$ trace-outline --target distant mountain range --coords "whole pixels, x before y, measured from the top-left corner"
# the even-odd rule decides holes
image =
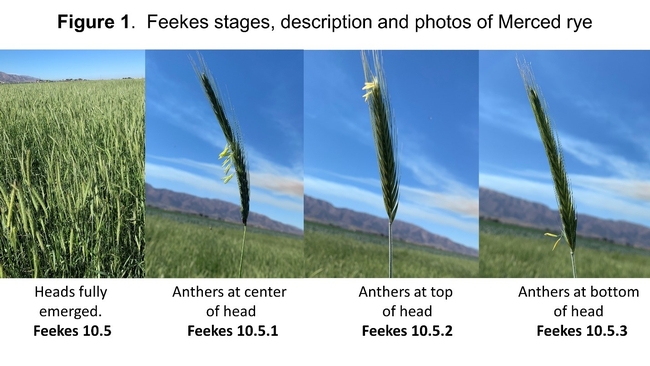
[[[12,74],[8,74],[0,71],[0,84],[5,84],[28,83],[40,83],[45,82],[49,83],[54,82],[60,82],[81,81],[85,81],[88,79],[78,78],[69,78],[57,80],[45,80],[30,76],[18,75]],[[135,79],[132,77],[124,77],[121,79]]]
[[[0,83],[24,83],[37,82],[41,80],[39,79],[34,77],[10,74],[5,73],[0,71]]]
[[[531,202],[489,189],[480,187],[479,192],[479,207],[480,217],[494,219],[504,222],[543,229],[557,234],[561,228],[559,212],[551,209],[542,204]],[[608,220],[578,213],[578,234],[587,237],[603,238],[617,243],[650,249],[650,228],[645,226],[623,221]]]
[[[328,202],[305,195],[304,210],[305,220],[334,225],[346,229],[386,235],[387,231],[388,223],[387,219],[380,218],[372,215],[355,211],[348,209],[335,207]],[[408,242],[416,244],[429,246],[448,251],[471,256],[478,256],[478,250],[463,245],[455,242],[445,237],[431,233],[420,227],[402,221],[396,220],[393,224],[393,233],[396,238]]]
[[[203,215],[215,219],[237,223],[241,223],[240,212],[240,206],[231,203],[216,199],[201,198],[189,194],[176,192],[165,189],[158,189],[148,184],[145,184],[146,202],[147,205],[163,209]],[[249,212],[248,225],[252,226],[280,232],[298,235],[303,235],[303,231],[296,227],[278,222],[260,214]]]

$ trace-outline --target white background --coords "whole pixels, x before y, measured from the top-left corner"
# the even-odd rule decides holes
[[[584,1],[549,0],[539,3],[520,1],[438,1],[402,0],[390,3],[363,1],[335,0],[319,2],[289,1],[215,1],[207,3],[201,0],[167,1],[146,1],[118,0],[100,4],[95,2],[60,0],[55,2],[49,1],[36,1],[6,2],[0,14],[0,48],[12,49],[249,49],[481,49],[645,49],[650,47],[649,26],[643,1],[590,2]],[[409,15],[411,30],[340,30],[333,33],[327,30],[282,30],[279,21],[290,14],[294,17],[338,17],[349,14],[355,17],[398,17]],[[254,30],[244,33],[237,30],[197,29],[147,29],[148,13],[168,18],[181,16],[212,19],[226,15],[233,17],[268,17],[276,31]],[[591,28],[574,32],[568,29],[499,29],[494,21],[492,29],[478,29],[476,21],[491,14],[513,14],[518,17],[554,17],[561,14],[563,27],[568,17],[591,18],[593,24]],[[80,33],[68,28],[57,29],[58,14],[71,14],[77,17],[112,17],[118,25],[113,29],[90,29]],[[472,29],[439,29],[417,32],[413,29],[416,17],[428,15],[432,17],[448,17],[471,18]],[[135,29],[123,29],[119,19],[125,14],[129,14],[129,26],[134,25]]]
[[[645,346],[650,333],[646,299],[649,283],[647,279],[404,279],[259,279],[136,279],[128,280],[0,280],[0,345],[4,364],[37,364],[45,362],[70,365],[149,364],[258,364],[262,363],[291,365],[320,364],[369,364],[440,363],[466,364],[473,362],[508,365],[639,363],[645,356]],[[183,287],[200,286],[204,288],[287,288],[286,297],[271,299],[233,298],[172,298],[176,285]],[[111,325],[112,333],[109,337],[51,337],[33,336],[33,330],[35,325],[81,327],[86,324]],[[36,299],[35,286],[78,288],[82,284],[86,286],[98,285],[108,290],[106,299]],[[59,318],[43,318],[38,314],[41,307],[90,307],[99,304],[100,318],[79,320]],[[570,288],[572,298],[519,298],[520,287]],[[255,305],[257,315],[253,318],[207,317],[206,310],[216,305],[249,308]],[[407,288],[412,296],[407,298],[359,298],[360,287],[374,288],[384,286],[391,288]],[[556,317],[553,312],[564,305],[591,308],[603,306],[604,316],[595,318]],[[637,288],[641,294],[638,298],[591,298],[589,292],[591,285],[600,288]],[[433,317],[384,317],[383,310],[394,305],[420,308],[433,307]],[[204,326],[233,327],[232,337],[187,337],[189,324]],[[237,337],[236,327],[241,324],[277,326],[278,337]],[[453,337],[412,337],[411,326],[453,325]],[[363,324],[378,327],[406,327],[409,335],[405,337],[362,337]],[[586,325],[603,325],[627,326],[626,337],[587,337]],[[537,335],[537,326],[582,328],[582,337],[549,337]],[[436,298],[415,298],[413,289],[424,287],[453,289],[453,296],[447,300]],[[573,289],[587,287],[587,299],[573,298]]]
[[[540,279],[415,279],[411,280],[359,279],[189,280],[24,280],[0,280],[0,352],[3,365],[50,364],[72,365],[155,364],[282,364],[286,365],[339,364],[467,364],[471,362],[508,365],[647,363],[646,345],[650,335],[646,295],[650,285],[649,279]],[[340,1],[313,2],[291,1],[251,1],[211,2],[186,0],[179,2],[159,1],[155,2],[117,1],[101,4],[85,1],[29,1],[5,3],[0,14],[0,49],[425,49],[650,49],[649,24],[642,1],[592,2],[546,1],[542,3],[519,1],[466,1],[448,2],[400,1],[391,3]],[[327,30],[281,30],[280,19],[290,14],[295,17],[317,16],[402,17],[408,13],[412,25],[419,16],[472,18],[472,30],[441,30],[339,30],[333,33]],[[168,17],[205,17],[211,19],[225,15],[240,17],[269,17],[275,31],[147,29],[147,13]],[[570,30],[531,30],[477,29],[475,22],[479,17],[510,13],[523,17],[563,17],[591,17],[593,26],[575,33]],[[543,286],[549,288],[604,287],[638,288],[641,298],[630,299],[518,298],[519,288]],[[287,288],[287,297],[272,299],[180,299],[171,297],[175,286],[218,288]],[[279,337],[187,337],[188,324],[234,327],[240,324],[277,325]],[[362,325],[408,327],[417,324],[453,325],[453,337],[361,337]],[[413,289],[421,286],[453,289],[453,298],[446,300],[426,298],[359,298],[359,289],[363,286]],[[33,293],[36,286],[77,288],[81,285],[99,285],[109,290],[105,300],[59,299],[37,299]],[[110,337],[33,337],[33,325],[81,327],[85,324],[111,325],[113,333]],[[59,12],[82,17],[113,17],[117,23],[116,29],[89,30],[79,33],[67,28],[56,29]],[[39,308],[56,306],[91,307],[98,303],[101,319],[80,320],[40,318]],[[207,318],[205,310],[218,304],[242,307],[257,306],[255,319]],[[424,319],[386,318],[381,312],[390,306],[433,307],[433,317]],[[604,307],[603,318],[555,317],[552,311],[563,306]],[[537,325],[558,326],[583,327],[583,337],[537,337]],[[627,326],[627,337],[585,337],[587,324]],[[127,12],[134,29],[122,30],[119,20]]]

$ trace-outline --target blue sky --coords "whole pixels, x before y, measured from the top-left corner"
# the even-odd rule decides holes
[[[556,127],[564,152],[566,168],[573,188],[578,212],[608,219],[623,220],[648,226],[650,222],[650,103],[650,90],[647,85],[650,80],[650,52],[628,51],[519,51],[480,51],[480,185],[532,201],[543,203],[553,209],[557,209],[548,163],[516,63],[517,56],[531,64],[535,78],[548,105],[550,116]]]
[[[478,51],[384,51],[383,56],[384,70],[398,131],[398,153],[401,176],[399,209],[395,219],[409,222],[468,246],[478,249]],[[305,194],[328,201],[338,207],[343,207],[386,218],[368,109],[363,97],[364,76],[360,51],[305,51],[305,124],[304,128],[305,158]]]
[[[272,219],[303,229],[303,59],[301,51],[200,51],[226,101],[230,102],[240,126],[249,164],[251,184],[250,211],[266,215]],[[146,182],[157,188],[164,188],[201,197],[216,198],[239,205],[240,201],[236,178],[225,184],[220,180],[224,175],[218,155],[224,149],[225,139],[189,59],[197,60],[197,51],[146,51]]]
[[[47,80],[58,80],[70,78],[97,79],[114,79],[127,77],[140,78],[144,77],[145,71],[145,51],[101,51],[85,50],[77,51],[73,50],[51,51],[19,51],[0,51],[0,71],[10,74],[29,76]]]

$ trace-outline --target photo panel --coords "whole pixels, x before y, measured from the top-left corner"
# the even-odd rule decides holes
[[[650,60],[649,51],[481,51],[479,79],[480,169],[480,275],[487,277],[649,277],[650,271],[650,154],[649,92],[646,86],[650,76],[646,66]]]
[[[144,185],[144,51],[84,51],[52,50],[48,51],[0,51],[0,223],[0,277],[63,278],[113,278],[144,277],[144,233],[145,198]]]
[[[365,51],[305,51],[305,263],[307,277],[475,277],[478,272],[478,51]]]
[[[147,277],[260,277],[267,278],[304,277],[303,215],[303,51],[202,51],[146,51],[147,89],[146,156],[147,238],[146,273]]]

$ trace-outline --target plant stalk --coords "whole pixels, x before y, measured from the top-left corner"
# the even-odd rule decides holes
[[[571,258],[573,274],[573,278],[577,278],[576,266],[575,261],[574,251],[571,251]]]
[[[393,254],[392,235],[392,225],[399,205],[399,171],[397,157],[397,133],[381,62],[381,55],[377,52],[373,52],[374,74],[365,54],[362,50],[361,54],[364,71],[365,84],[363,88],[366,92],[363,96],[369,107],[370,118],[377,158],[384,203],[389,223],[389,278],[393,278],[392,258]]]
[[[246,230],[247,226],[245,225],[244,224],[244,229],[242,242],[240,259],[239,270],[239,278],[242,278],[243,260],[244,256],[245,240],[246,234]]]
[[[388,238],[389,240],[389,278],[393,278],[393,253],[392,232],[392,221],[389,220]]]

